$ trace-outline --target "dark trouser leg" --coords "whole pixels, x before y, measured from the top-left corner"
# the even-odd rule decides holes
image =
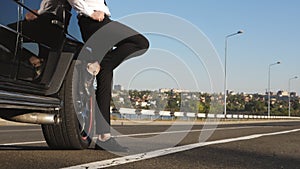
[[[111,92],[111,88],[113,75],[113,71],[110,69],[104,69],[102,66],[101,69],[98,75],[96,76],[97,82],[96,98],[97,104],[99,109],[96,109],[95,115],[96,125],[96,134],[101,134],[110,133],[110,108]],[[82,37],[85,43],[95,32],[106,24],[110,22],[110,20],[106,18],[103,22],[97,22],[87,17],[80,17],[78,23],[79,24]]]
[[[124,39],[114,45],[116,48],[106,54],[100,64],[101,68],[100,72],[97,76],[97,86],[96,97],[100,112],[96,112],[96,133],[101,134],[110,133],[110,110],[111,94],[112,86],[113,70],[125,60],[131,57],[137,56],[142,54],[149,48],[149,43],[147,39],[143,36],[137,33],[133,36]],[[103,22],[98,22],[86,17],[82,17],[78,20],[84,41],[86,41],[98,30],[107,24],[110,23],[108,31],[109,35],[114,36],[115,37],[109,37],[107,38],[117,39],[124,36],[129,32],[134,32],[133,30],[120,23],[111,21],[107,16]],[[106,40],[109,41],[109,39]]]
[[[99,108],[100,112],[96,112],[96,132],[97,134],[101,134],[110,133],[110,109],[111,95],[112,85],[113,73],[114,72],[109,69],[101,68],[101,70],[97,76],[97,83],[96,98]]]
[[[118,66],[124,61],[130,58],[141,55],[144,53],[145,53],[149,46],[149,43],[147,39],[143,36],[139,34],[130,37],[122,41],[117,44],[115,49],[108,53],[103,59],[101,63],[101,66],[110,67],[108,68],[114,69]]]

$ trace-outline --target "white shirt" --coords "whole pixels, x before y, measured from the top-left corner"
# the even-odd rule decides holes
[[[62,9],[63,1],[57,0],[42,0],[40,4],[40,7],[38,11],[37,12],[38,14],[42,14],[46,12],[55,14],[56,16],[58,12],[58,11]]]
[[[110,16],[111,14],[108,7],[105,5],[104,0],[68,0],[68,1],[73,8],[78,12],[76,13],[83,14],[89,16],[91,16],[94,12],[95,11],[101,11],[105,13],[106,15]]]

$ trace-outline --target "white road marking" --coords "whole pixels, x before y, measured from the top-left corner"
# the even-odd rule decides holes
[[[133,155],[127,156],[111,159],[95,162],[73,166],[65,168],[63,169],[83,169],[81,168],[96,169],[110,167],[125,164],[139,161],[153,158],[176,153],[193,149],[210,145],[220,144],[239,141],[248,140],[266,136],[270,136],[284,134],[296,132],[300,132],[300,129],[293,129],[295,130],[290,130],[278,132],[261,134],[257,134],[246,136],[234,138],[225,139],[221,140],[205,142],[196,143],[187,145],[170,148],[162,149]]]
[[[45,141],[34,141],[30,142],[24,142],[12,143],[0,144],[0,146],[10,146],[21,145],[25,145],[38,144],[42,144],[47,142]]]

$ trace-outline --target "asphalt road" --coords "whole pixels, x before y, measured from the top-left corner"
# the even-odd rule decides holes
[[[86,150],[50,150],[45,143],[40,127],[34,125],[16,126],[4,125],[0,126],[0,168],[6,169],[13,168],[50,168],[50,169],[74,167],[75,168],[100,168],[100,166],[108,166],[112,168],[145,168],[156,169],[161,168],[165,169],[172,168],[185,169],[189,168],[210,169],[288,169],[300,169],[300,121],[282,122],[276,122],[272,121],[261,123],[242,123],[211,125],[196,125],[192,126],[180,125],[123,125],[125,126],[114,125],[114,127],[119,133],[115,134],[119,142],[124,144],[130,148],[130,154],[118,154],[101,150],[95,151],[92,147]],[[201,141],[199,144],[199,137]]]

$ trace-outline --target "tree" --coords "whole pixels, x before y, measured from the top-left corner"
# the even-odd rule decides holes
[[[267,108],[265,105],[265,103],[261,101],[257,100],[252,100],[248,102],[245,105],[245,111],[247,111],[252,112],[256,114],[264,114],[266,112]]]

